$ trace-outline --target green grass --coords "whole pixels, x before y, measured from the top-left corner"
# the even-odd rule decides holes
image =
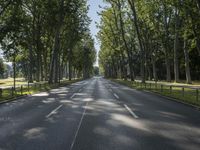
[[[193,81],[192,84],[187,84],[185,80],[183,80],[179,82],[178,83],[173,81],[171,82],[161,81],[157,81],[157,84],[169,85],[176,86],[193,87],[199,87],[200,89],[200,81]],[[155,81],[146,81],[146,83],[155,83]],[[136,80],[137,82],[141,82],[141,80]]]
[[[197,89],[195,89],[188,87],[184,87],[184,90],[183,87],[172,85],[168,86],[170,85],[152,83],[148,83],[144,84],[137,82],[126,81],[117,79],[112,79],[112,81],[122,84],[135,89],[141,90],[145,90],[153,92],[169,97],[174,98],[178,101],[184,102],[190,104],[198,106],[200,106],[200,89],[198,89],[198,93],[197,94]]]
[[[80,81],[80,79],[75,79],[77,80],[68,81],[70,80],[64,80],[60,82],[62,83],[58,84],[51,84],[51,85],[47,83],[36,83],[32,85],[31,84],[28,89],[28,86],[24,86],[18,87],[16,88],[15,93],[13,90],[13,93],[11,88],[5,89],[3,89],[2,97],[1,95],[0,97],[0,101],[3,101],[15,98],[22,96],[36,93],[44,91],[48,91],[52,89],[57,88],[61,86],[65,86],[76,82]]]
[[[6,86],[13,86],[13,80],[15,79],[11,78],[6,78],[8,79],[0,79],[0,87],[3,86],[1,87]],[[26,82],[24,78],[16,78],[16,85],[20,85],[27,84],[27,80]]]

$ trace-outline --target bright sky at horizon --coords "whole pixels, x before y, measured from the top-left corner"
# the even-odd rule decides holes
[[[102,9],[98,6],[106,6],[106,4],[102,1],[104,0],[88,0],[88,3],[90,7],[89,12],[88,14],[92,21],[91,25],[90,26],[90,30],[92,35],[95,40],[95,47],[98,53],[99,49],[100,51],[100,46],[96,38],[96,36],[99,30],[98,29],[96,26],[96,22],[99,23],[101,18],[98,14],[99,11],[100,13]],[[96,66],[98,66],[98,59],[95,65]]]

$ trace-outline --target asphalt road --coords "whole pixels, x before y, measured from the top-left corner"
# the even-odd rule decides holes
[[[79,82],[69,86],[33,95],[23,99],[5,104],[0,105],[0,150],[200,150],[200,111],[176,102],[170,101],[162,97],[152,94],[135,90],[129,88],[109,81],[102,78],[92,78],[92,79]]]

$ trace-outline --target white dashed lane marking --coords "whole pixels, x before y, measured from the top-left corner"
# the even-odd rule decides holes
[[[116,99],[119,99],[119,97],[116,93],[112,94],[114,95]]]
[[[75,93],[69,98],[72,99],[76,96],[76,93]]]
[[[59,106],[47,115],[46,118],[48,118],[57,113],[57,111],[64,105],[61,105]]]
[[[83,113],[80,121],[77,129],[73,140],[71,144],[70,150],[72,150],[76,141],[79,131],[83,121],[83,119],[86,113],[86,109],[88,105],[88,102],[86,105]]]
[[[125,103],[124,106],[129,113],[136,119],[140,118],[128,107]]]

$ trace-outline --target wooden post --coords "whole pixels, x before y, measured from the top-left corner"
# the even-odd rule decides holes
[[[3,89],[0,88],[0,99],[3,95]]]
[[[170,86],[170,94],[172,94],[172,86]]]
[[[12,87],[11,90],[11,95],[14,96],[14,87]]]
[[[13,86],[14,86],[12,91],[14,92],[16,89],[16,54],[14,51],[13,59]],[[13,50],[15,51],[17,50]]]
[[[182,94],[183,98],[185,95],[184,91],[185,91],[184,87],[182,87]]]
[[[30,89],[29,85],[30,86],[28,81],[28,93],[29,91],[29,87]]]
[[[21,85],[21,95],[23,95],[23,85]]]

